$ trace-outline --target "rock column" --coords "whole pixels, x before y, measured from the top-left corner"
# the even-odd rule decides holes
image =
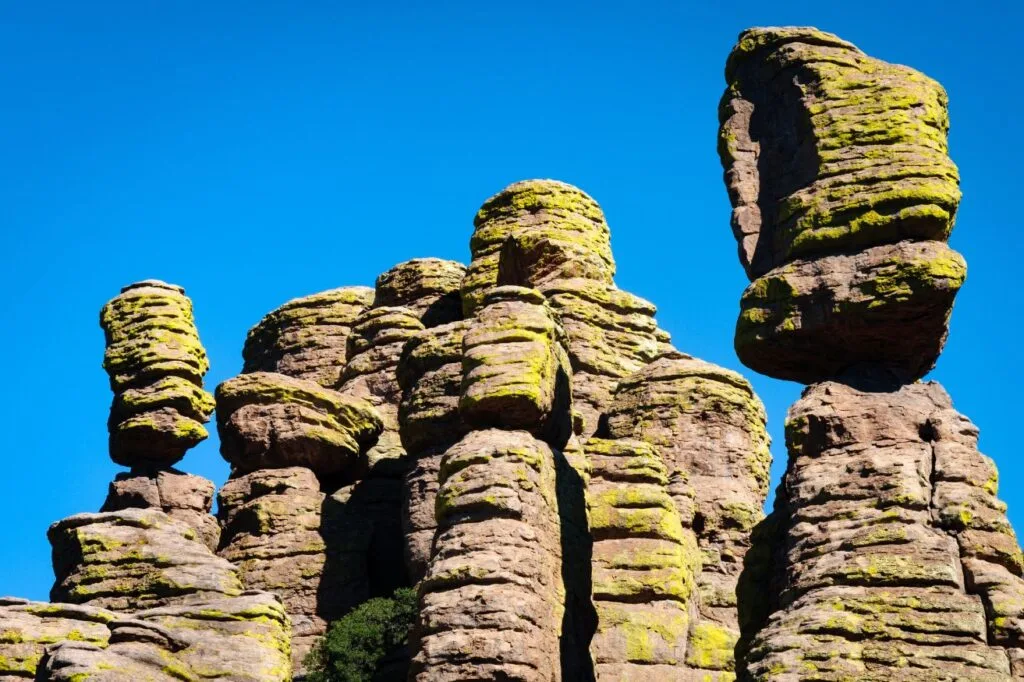
[[[954,297],[967,274],[963,258],[946,245],[960,197],[957,170],[948,156],[946,94],[938,83],[911,69],[875,60],[836,36],[808,28],[770,28],[745,31],[728,59],[719,142],[741,260],[752,282],[743,295],[735,345],[742,362],[763,374],[810,384],[786,417],[789,460],[772,515],[756,531],[742,581],[741,675],[753,680],[1005,680],[1022,678],[1020,627],[1023,590],[1021,552],[996,495],[995,467],[977,449],[977,430],[959,414],[939,384],[916,381],[932,368],[944,344]]]

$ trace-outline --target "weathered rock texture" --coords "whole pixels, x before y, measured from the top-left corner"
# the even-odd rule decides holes
[[[931,369],[944,344],[954,297],[967,275],[964,260],[946,245],[960,197],[957,170],[947,156],[946,94],[938,84],[913,70],[872,59],[836,36],[805,28],[769,28],[744,31],[727,64],[728,89],[721,105],[720,150],[733,207],[733,226],[744,267],[753,281],[743,295],[735,348],[745,364],[765,374],[811,384],[789,412],[785,429],[790,462],[777,494],[774,513],[756,528],[738,591],[742,637],[737,648],[740,677],[752,680],[1007,680],[1024,678],[1022,626],[1024,558],[996,494],[996,467],[977,450],[977,429],[959,413],[938,383],[912,383]]]
[[[591,646],[597,680],[678,680],[684,676],[695,574],[701,563],[692,529],[684,526],[669,490],[669,471],[653,445],[637,440],[605,440],[593,438],[585,445],[591,473],[587,494],[593,546],[592,590],[597,612],[597,628]]]
[[[231,680],[284,680],[290,677],[289,619],[277,596],[264,592],[244,591],[235,566],[213,555],[189,526],[153,509],[128,509],[123,511],[72,516],[53,525],[49,531],[57,580],[51,592],[54,604],[0,601],[0,668],[11,668],[17,674],[44,680],[122,679],[190,680],[209,677]]]
[[[460,289],[467,268],[462,263],[434,258],[421,258],[400,263],[378,277],[376,283],[374,307],[408,307],[415,312],[427,328],[463,319]]]
[[[559,640],[564,594],[560,571],[561,558],[554,455],[550,447],[526,432],[489,429],[471,432],[446,452],[441,466],[437,508],[438,526],[433,556],[421,586],[420,641],[410,678],[418,681],[468,679],[551,680],[560,679]]]
[[[183,522],[194,530],[209,549],[216,550],[221,531],[216,519],[210,514],[214,490],[213,483],[201,477],[182,473],[174,470],[164,470],[153,473],[119,473],[110,485],[108,495],[100,511],[110,512],[133,508],[161,510],[173,519]]]
[[[154,468],[170,466],[180,460],[188,449],[205,439],[208,434],[204,426],[214,408],[212,397],[202,389],[202,381],[209,364],[193,320],[192,304],[181,287],[156,280],[147,280],[124,287],[120,294],[105,305],[100,313],[100,322],[106,337],[105,368],[115,395],[108,424],[110,436],[110,456],[116,463],[131,467]]]
[[[942,347],[953,299],[966,274],[962,258],[942,244],[950,234],[960,196],[957,169],[947,155],[947,95],[938,83],[911,69],[871,58],[838,37],[811,28],[770,28],[745,31],[727,61],[726,76],[728,86],[720,107],[719,150],[734,211],[732,221],[741,260],[753,282],[745,294],[736,336],[736,351],[746,365],[770,376],[807,382],[836,378],[843,371],[864,362],[885,366],[903,381],[915,380],[932,368]]]
[[[221,453],[237,472],[248,472],[266,468],[305,466],[323,475],[337,474],[358,465],[360,453],[376,439],[382,428],[381,417],[369,402],[325,388],[313,381],[293,378],[278,373],[256,372],[237,376],[219,385],[216,391],[218,432],[221,440]]]
[[[736,373],[676,352],[655,360],[642,371],[620,383],[614,403],[607,415],[609,433],[616,438],[635,438],[656,447],[667,468],[667,489],[684,526],[694,530],[701,555],[697,584],[699,594],[698,607],[691,625],[685,666],[710,673],[734,670],[733,647],[739,635],[736,593],[737,582],[749,544],[750,531],[763,516],[762,508],[767,494],[770,459],[765,410],[746,380]]]
[[[374,291],[367,287],[342,287],[291,300],[266,316],[249,331],[243,350],[244,372],[275,372],[295,378],[310,380],[329,388],[336,388],[346,357],[345,353],[347,338],[357,317],[373,303]]]
[[[776,562],[748,567],[757,590],[775,598],[763,604],[774,610],[764,623],[756,601],[750,602],[752,640],[747,662],[752,678],[762,680],[915,679],[1008,680],[1012,664],[1020,659],[1024,606],[1021,553],[996,493],[996,473],[992,461],[977,451],[977,428],[953,410],[950,399],[937,383],[911,384],[887,391],[862,391],[840,383],[828,382],[811,386],[788,414],[786,433],[791,459],[779,491],[771,531],[761,541],[775,542]]]

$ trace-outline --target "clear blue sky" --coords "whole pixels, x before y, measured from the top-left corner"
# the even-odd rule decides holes
[[[1024,465],[1019,454],[1021,321],[1016,317],[1022,240],[1017,182],[1022,148],[1018,117],[1024,105],[1016,76],[1021,9],[996,10],[991,4],[859,2],[572,3],[155,2],[22,2],[0,1],[0,150],[0,192],[3,310],[0,355],[5,361],[3,472],[0,478],[0,593],[44,599],[52,581],[46,526],[65,515],[98,509],[118,468],[107,458],[105,425],[110,399],[97,311],[124,284],[151,276],[184,285],[193,299],[201,337],[210,355],[209,389],[239,371],[245,330],[286,299],[345,284],[373,284],[374,276],[400,260],[430,255],[467,261],[472,216],[484,199],[514,180],[547,176],[580,185],[603,205],[612,229],[619,285],[658,304],[660,321],[683,351],[744,372],[768,406],[777,481],[785,463],[781,422],[801,387],[760,377],[740,366],[732,350],[733,325],[745,279],[736,257],[715,143],[724,60],[739,31],[753,24],[810,24],[839,34],[877,57],[914,66],[944,83],[951,97],[951,151],[962,172],[964,197],[952,244],[968,258],[969,278],[958,299],[948,346],[931,377],[944,383],[957,405],[982,428],[982,448],[1001,465],[1003,496],[1019,529],[1024,527]],[[228,473],[213,437],[187,455],[179,467],[222,483]]]

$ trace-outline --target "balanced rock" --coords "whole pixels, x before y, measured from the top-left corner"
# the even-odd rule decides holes
[[[156,472],[132,473],[119,473],[110,484],[108,495],[100,511],[111,512],[134,508],[161,510],[173,519],[183,522],[197,532],[199,536],[209,549],[216,550],[220,537],[220,527],[215,518],[210,514],[214,489],[213,483],[204,478],[171,470]]]
[[[272,591],[280,597],[291,619],[292,665],[297,672],[316,638],[324,634],[328,621],[341,615],[338,605],[345,585],[322,586],[322,582],[331,578],[325,573],[326,547],[321,531],[321,511],[325,496],[313,471],[300,467],[261,470],[230,479],[219,492],[218,512],[223,524],[223,537],[219,555],[236,566],[243,584],[247,589]]]
[[[621,382],[607,417],[609,434],[616,439],[633,438],[656,446],[668,469],[668,490],[684,525],[694,528],[701,555],[701,567],[697,578],[699,615],[691,622],[686,666],[710,675],[734,670],[733,647],[739,636],[736,588],[750,542],[750,532],[762,518],[771,461],[764,408],[747,381],[738,374],[676,352],[657,359],[640,372]]]
[[[814,28],[755,28],[742,33],[726,64],[727,89],[720,108],[719,148],[733,210],[732,222],[742,262],[753,282],[747,290],[736,332],[736,350],[745,365],[770,376],[810,383],[834,378],[862,363],[884,366],[903,382],[918,379],[932,368],[945,340],[949,314],[966,272],[962,258],[943,244],[951,232],[960,197],[958,171],[948,156],[947,96],[939,84],[914,70],[868,57],[851,44]]]
[[[110,436],[110,456],[116,463],[132,467],[167,467],[180,460],[188,450],[209,436],[204,426],[214,408],[212,397],[202,389],[202,381],[209,364],[195,327],[191,302],[181,287],[156,280],[147,280],[124,287],[120,294],[105,305],[100,313],[100,323],[105,332],[106,348],[103,364],[115,395],[108,424]]]
[[[524,287],[504,286],[491,289],[482,300],[481,307],[463,336],[463,380],[459,408],[465,423],[477,428],[491,427],[528,430],[559,446],[563,445],[572,430],[567,418],[571,397],[571,370],[565,348],[565,333],[541,293]]]
[[[320,475],[336,474],[356,465],[360,456],[375,440],[382,429],[381,419],[376,409],[367,401],[326,388],[315,382],[267,372],[256,372],[240,375],[219,385],[216,391],[218,432],[221,440],[221,453],[236,471],[244,473],[260,469],[305,466]]]
[[[459,262],[433,258],[417,258],[399,264],[377,277],[373,307],[406,307],[416,312],[426,328],[462,319],[462,306],[460,292],[461,283],[467,268]]]
[[[423,577],[430,555],[436,528],[435,501],[439,483],[440,462],[446,449],[460,440],[468,429],[458,413],[462,381],[462,357],[463,337],[469,322],[458,321],[423,330],[406,343],[397,370],[397,377],[403,392],[398,414],[401,440],[411,459],[410,468],[406,475],[402,514],[406,561],[411,579],[416,583]]]
[[[530,281],[520,283],[535,289],[550,279],[585,278],[611,283],[615,270],[610,244],[610,233],[601,210],[595,201],[576,187],[555,180],[527,180],[510,185],[483,203],[474,220],[474,231],[470,244],[472,259],[462,285],[463,309],[469,317],[481,303],[487,291],[498,283],[502,247],[512,237],[517,243],[515,260],[506,257],[506,269],[532,272]]]
[[[942,242],[906,242],[872,247],[852,254],[827,256],[811,260],[795,260],[756,279],[743,294],[735,339],[736,352],[746,366],[769,376],[807,383],[841,375],[847,370],[864,364],[883,368],[906,382],[922,376],[933,367],[946,340],[948,322],[954,299],[966,276],[966,265],[962,257]]]
[[[561,552],[554,455],[550,447],[524,431],[489,430],[473,431],[446,452],[441,467],[437,507],[438,530],[429,567],[421,586],[419,645],[409,679],[421,682],[461,679],[560,680],[559,635],[563,611],[564,590],[561,575]]]
[[[669,471],[653,446],[637,440],[605,440],[593,438],[586,443],[586,455],[591,468],[587,495],[593,547],[592,591],[597,611],[597,628],[590,646],[597,680],[684,680],[692,596],[701,560],[692,528],[683,526],[681,517],[668,491]]]
[[[374,291],[367,287],[343,287],[291,300],[267,315],[248,332],[243,351],[244,365],[243,372],[273,372],[316,382],[325,387],[336,388],[345,363],[347,338],[357,317],[373,303]]]
[[[928,383],[862,390],[833,381],[810,386],[789,412],[785,429],[790,458],[769,527],[758,538],[776,551],[751,552],[760,562],[750,562],[751,590],[759,595],[748,603],[746,666],[752,679],[1007,680],[1019,677],[1024,629],[1024,563],[1002,503],[996,498],[996,478],[993,463],[977,451],[977,428],[953,410],[949,397],[938,384]]]

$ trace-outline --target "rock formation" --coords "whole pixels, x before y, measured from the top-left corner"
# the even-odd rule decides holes
[[[946,95],[938,84],[910,69],[886,64],[815,28],[770,28],[745,31],[728,61],[719,140],[740,260],[752,282],[742,296],[734,346],[742,362],[762,373],[809,384],[785,422],[789,463],[769,517],[763,514],[771,467],[765,411],[746,378],[675,350],[649,302],[616,287],[609,228],[597,202],[576,187],[552,180],[518,181],[485,201],[474,221],[469,265],[427,257],[397,264],[368,287],[344,287],[291,300],[259,321],[244,339],[242,372],[215,389],[221,455],[232,465],[212,517],[213,483],[172,468],[202,438],[215,402],[202,388],[207,362],[182,288],[152,280],[128,286],[101,313],[111,387],[110,457],[132,470],[116,475],[100,513],[79,514],[52,524],[53,604],[0,598],[0,679],[282,682],[306,674],[304,658],[331,623],[370,599],[416,585],[420,613],[406,646],[387,654],[380,680],[653,681],[1024,680],[1024,559],[998,497],[996,467],[977,448],[978,433],[938,384],[917,382],[935,364],[967,266],[947,245],[959,198],[957,171],[947,155]]]
[[[742,361],[758,372],[810,384],[786,417],[788,464],[771,516],[756,529],[738,592],[743,635],[738,647],[741,677],[753,680],[1005,680],[1024,678],[1019,618],[1024,607],[1021,551],[997,496],[994,464],[977,451],[977,431],[937,383],[913,383],[933,367],[944,343],[953,300],[967,273],[963,258],[946,246],[960,196],[956,168],[947,156],[946,94],[938,84],[911,69],[874,60],[833,35],[806,28],[767,28],[744,32],[729,58],[721,115],[720,146],[741,260],[753,282],[743,294],[735,347]]]

